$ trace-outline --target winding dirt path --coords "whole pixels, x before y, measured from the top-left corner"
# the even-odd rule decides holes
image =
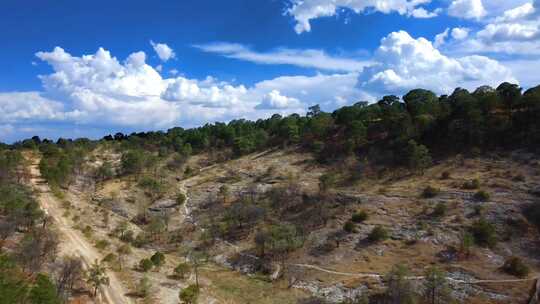
[[[79,256],[86,268],[96,261],[101,261],[102,256],[92,245],[89,241],[85,239],[81,232],[72,228],[63,216],[63,211],[61,208],[61,204],[57,198],[52,194],[48,185],[42,178],[38,166],[40,160],[32,159],[32,164],[30,168],[31,176],[30,183],[38,193],[37,198],[41,207],[47,215],[51,216],[54,224],[61,236],[60,250],[63,255]],[[122,304],[129,304],[134,302],[124,294],[128,292],[117,278],[115,273],[111,271],[106,271],[110,281],[109,286],[101,286],[95,303]]]

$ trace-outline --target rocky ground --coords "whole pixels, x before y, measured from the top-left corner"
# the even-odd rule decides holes
[[[292,284],[284,279],[268,282],[280,276],[277,264],[267,279],[261,280],[252,266],[258,257],[253,254],[254,228],[235,240],[217,240],[209,250],[213,262],[207,265],[203,303],[246,303],[262,301],[255,290],[267,292],[283,303],[292,303],[311,294],[335,302],[383,289],[382,277],[394,265],[400,263],[407,265],[415,276],[420,277],[428,266],[435,265],[447,271],[454,298],[471,303],[519,303],[526,301],[540,268],[539,233],[523,216],[523,209],[538,200],[534,193],[540,182],[539,159],[534,155],[518,151],[511,153],[494,153],[488,156],[467,158],[459,156],[441,161],[421,175],[397,171],[365,176],[353,182],[337,183],[330,191],[334,203],[327,211],[333,213],[326,224],[309,232],[303,246],[288,257],[286,265],[297,270]],[[319,165],[308,155],[292,149],[263,152],[214,165],[205,155],[193,156],[188,163],[195,173],[185,177],[182,170],[172,172],[162,167],[158,176],[167,187],[161,198],[152,201],[129,177],[118,178],[96,185],[90,176],[80,175],[68,197],[78,214],[95,230],[94,239],[105,238],[120,221],[131,219],[143,210],[156,213],[167,210],[171,215],[168,229],[182,231],[183,240],[180,246],[186,248],[199,240],[209,222],[216,221],[207,202],[219,200],[221,187],[226,185],[231,193],[227,200],[232,201],[253,192],[261,196],[273,188],[295,180],[303,192],[315,196],[319,190],[319,176],[336,170],[340,174],[352,168],[346,164],[331,167]],[[149,273],[161,303],[176,303],[179,289],[188,284],[167,278],[176,263],[183,260],[180,248],[173,249],[159,244],[135,250],[128,263],[133,265],[159,248],[168,250],[167,265],[157,273]],[[463,231],[481,217],[495,225],[499,242],[494,248],[474,247],[471,258],[459,260],[451,249],[457,246]],[[345,235],[338,248],[325,249],[332,234],[340,230],[354,212],[359,210],[367,212],[369,217],[365,222],[355,225],[355,232]],[[520,256],[532,271],[527,279],[518,279],[499,270],[509,256]],[[374,244],[366,241],[368,234],[378,224],[389,231],[390,239]],[[104,156],[114,163],[119,163],[119,154],[101,152],[94,155],[90,167],[95,167],[104,161]],[[100,208],[111,210],[111,222],[105,227],[100,217],[89,215]],[[143,274],[129,270],[118,275],[132,286]],[[429,185],[441,191],[433,198],[422,198],[422,190]],[[446,206],[445,215],[435,218],[431,215],[440,202]],[[182,207],[176,204],[175,197],[179,192],[187,193],[188,200]],[[491,196],[484,202],[480,202],[473,196],[480,188]],[[480,184],[478,189],[464,189],[462,184],[477,179]],[[226,284],[232,278],[242,283],[234,288]],[[141,231],[141,227],[131,223],[134,232]],[[524,223],[516,228],[508,223]],[[441,178],[443,172],[448,172],[449,177]],[[249,297],[242,290],[252,293]]]

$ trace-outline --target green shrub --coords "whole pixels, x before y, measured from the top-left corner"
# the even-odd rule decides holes
[[[189,285],[189,286],[181,290],[179,294],[179,299],[183,302],[181,303],[192,304],[197,303],[197,301],[199,294],[199,289],[197,285]]]
[[[116,261],[117,259],[116,255],[112,253],[110,253],[106,255],[102,260],[102,262],[111,263]]]
[[[529,267],[518,257],[513,256],[507,259],[504,264],[502,268],[506,273],[522,278],[527,277],[530,271]]]
[[[343,229],[343,230],[349,233],[354,233],[356,231],[354,223],[350,221],[348,221],[344,224]]]
[[[142,232],[138,234],[134,240],[133,239],[132,245],[138,248],[140,248],[149,243],[150,241],[147,234],[143,232]]]
[[[175,266],[174,272],[173,274],[175,278],[182,279],[184,279],[187,274],[190,270],[190,268],[188,264],[186,263],[180,263],[176,268]]]
[[[376,242],[387,240],[389,236],[387,230],[383,227],[379,225],[375,226],[368,236],[369,241]]]
[[[106,240],[102,239],[102,240],[97,241],[95,245],[95,246],[97,249],[102,250],[106,249],[110,244],[110,242]]]
[[[436,196],[440,193],[440,190],[436,188],[431,186],[427,186],[423,191],[422,193],[422,197],[427,198],[432,198]]]
[[[124,234],[120,236],[120,240],[124,242],[130,243],[134,241],[134,232],[131,230],[127,230],[123,233]]]
[[[368,218],[369,217],[366,211],[362,210],[354,213],[351,217],[351,221],[355,223],[360,223],[366,221]]]
[[[495,227],[484,219],[480,219],[473,224],[472,229],[472,233],[476,244],[483,246],[492,247],[496,245],[497,241],[496,232]]]
[[[176,198],[176,202],[180,205],[183,205],[185,202],[187,198],[185,194],[183,193],[179,193]]]
[[[139,265],[139,269],[144,272],[147,272],[153,268],[154,264],[150,259],[144,258],[140,260]]]
[[[150,259],[154,265],[154,266],[159,268],[160,267],[165,263],[165,255],[162,253],[158,251],[153,255],[152,255]]]
[[[432,214],[435,217],[441,217],[445,216],[447,211],[447,207],[445,203],[441,202],[439,202],[436,206]]]
[[[468,190],[472,190],[477,189],[480,187],[480,183],[478,179],[475,179],[467,181],[463,184],[463,188]]]
[[[474,195],[473,198],[478,201],[484,202],[489,200],[490,198],[490,194],[483,190],[479,190],[481,191],[477,191]]]
[[[93,234],[93,230],[92,227],[87,225],[82,231],[83,235],[87,238],[91,238]]]
[[[459,252],[463,254],[467,257],[471,255],[471,249],[474,243],[474,236],[467,232],[465,232],[461,235],[460,239],[460,243]]]

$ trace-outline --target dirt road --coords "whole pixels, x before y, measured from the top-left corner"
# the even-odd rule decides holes
[[[45,213],[52,217],[55,226],[58,230],[61,238],[60,249],[61,254],[80,257],[86,267],[87,267],[97,260],[101,262],[102,256],[87,239],[85,239],[81,232],[71,227],[62,215],[64,211],[61,208],[61,202],[52,194],[48,185],[41,177],[37,162],[31,165],[31,184],[38,193],[38,200]],[[114,272],[108,270],[107,275],[110,281],[109,286],[104,286],[100,288],[97,298],[95,299],[96,303],[122,304],[135,303],[125,295],[128,291],[119,281]]]

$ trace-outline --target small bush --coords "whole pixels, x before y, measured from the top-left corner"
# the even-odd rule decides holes
[[[154,265],[154,266],[159,268],[160,267],[165,263],[165,255],[162,253],[158,251],[153,255],[152,255],[150,259]]]
[[[149,271],[153,268],[154,264],[150,259],[144,258],[145,259],[141,259],[139,263],[139,269],[144,272],[148,272]]]
[[[102,239],[102,240],[97,241],[95,245],[95,246],[97,249],[102,250],[106,249],[110,244],[110,242],[106,240]]]
[[[83,235],[87,238],[91,238],[93,234],[93,230],[92,227],[87,225],[82,231]]]
[[[490,198],[490,194],[483,190],[479,190],[481,191],[477,191],[474,195],[473,198],[478,201],[484,202],[489,200]]]
[[[173,274],[175,278],[182,279],[184,279],[190,270],[190,268],[188,264],[186,263],[180,263],[176,268],[175,266],[174,272]]]
[[[525,176],[521,174],[519,174],[513,177],[513,179],[514,181],[519,182],[524,182],[525,180]]]
[[[344,224],[343,229],[343,230],[349,233],[354,233],[356,231],[354,223],[350,221],[348,221]]]
[[[369,233],[368,239],[373,242],[377,242],[386,240],[389,237],[388,234],[387,230],[383,227],[379,225],[375,227],[374,227],[370,234]]]
[[[480,183],[478,179],[473,179],[468,181],[463,184],[463,189],[471,190],[478,189],[480,187]]]
[[[126,230],[123,234],[122,236],[121,234],[120,240],[124,242],[130,243],[134,241],[134,232],[131,230]]]
[[[368,215],[366,211],[362,210],[361,211],[355,212],[351,217],[351,221],[355,223],[360,223],[365,221],[368,219]]]
[[[442,171],[441,178],[441,179],[445,180],[450,178],[451,176],[450,172],[448,171],[444,171],[443,173]]]
[[[471,252],[471,249],[474,243],[474,237],[470,233],[466,232],[461,235],[460,239],[460,243],[459,252],[462,254],[466,257],[470,256]]]
[[[518,257],[509,257],[505,262],[502,268],[506,273],[522,278],[527,277],[530,271],[529,267]]]
[[[422,197],[427,198],[432,198],[436,196],[440,193],[440,190],[431,186],[427,186],[423,191],[422,193]]]
[[[185,194],[181,193],[180,192],[177,196],[176,201],[179,205],[183,205],[185,203],[186,199],[187,199]]]
[[[111,263],[116,261],[117,259],[116,255],[112,253],[110,253],[106,255],[102,260],[102,262]]]
[[[149,243],[150,241],[146,233],[142,232],[138,234],[134,240],[133,239],[132,245],[138,248],[140,248]]]
[[[480,219],[472,225],[472,233],[476,244],[483,246],[492,247],[496,245],[497,241],[496,232],[495,227],[484,219]]]
[[[445,216],[447,211],[447,207],[445,203],[441,202],[439,202],[436,206],[432,214],[432,216],[437,217],[441,217]]]
[[[482,205],[478,204],[474,206],[474,216],[481,216],[483,212],[484,208]]]
[[[189,285],[189,286],[181,290],[179,294],[179,298],[182,302],[183,303],[197,303],[197,301],[199,294],[199,289],[197,285]]]

